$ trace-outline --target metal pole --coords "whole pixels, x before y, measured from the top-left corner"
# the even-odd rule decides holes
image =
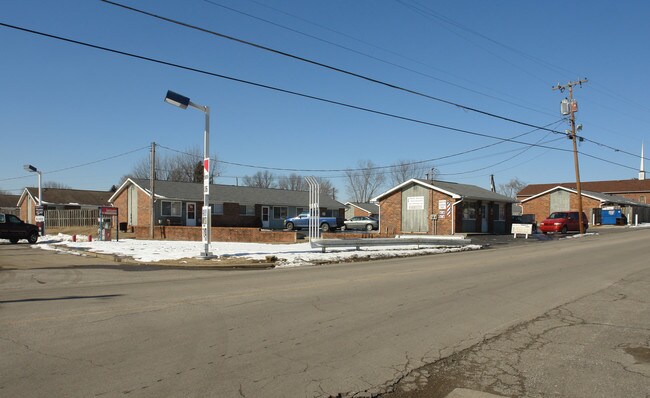
[[[156,146],[155,142],[152,142],[151,147],[150,172],[150,189],[151,193],[150,202],[150,229],[149,233],[150,235],[150,239],[154,240],[154,232],[155,210],[154,206],[155,198],[155,146]],[[118,222],[119,224],[119,217]]]
[[[42,201],[42,186],[41,182],[42,178],[42,174],[41,171],[37,171],[38,177],[38,193],[39,207],[43,208]],[[45,236],[45,221],[43,221],[42,224],[41,232],[41,236]],[[44,208],[43,211],[43,216],[45,215]]]
[[[211,256],[210,250],[209,250],[211,234],[211,213],[209,205],[210,187],[210,170],[209,147],[209,123],[210,111],[208,106],[202,106],[205,116],[204,145],[204,183],[203,212],[207,213],[205,217],[206,219],[202,224],[204,239],[204,251],[203,256],[207,257]]]

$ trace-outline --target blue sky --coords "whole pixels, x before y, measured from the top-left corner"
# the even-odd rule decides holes
[[[419,161],[431,159],[440,179],[488,187],[490,173],[500,185],[515,177],[529,184],[574,180],[573,153],[496,140],[383,116],[89,48],[0,26],[0,130],[6,146],[0,161],[0,190],[18,194],[24,186],[36,186],[36,176],[23,171],[23,164],[32,164],[42,170],[44,179],[79,189],[107,190],[148,154],[150,142],[156,141],[163,156],[203,145],[203,115],[194,109],[180,110],[162,102],[167,90],[173,90],[211,108],[211,152],[224,161],[218,183],[231,184],[265,168],[279,176],[290,172],[276,169],[321,170],[297,173],[330,178],[338,189],[337,200],[347,200],[342,169],[355,168],[360,160],[371,160],[378,166],[388,166],[400,160]],[[642,140],[650,143],[650,64],[646,41],[650,36],[650,2],[563,1],[520,2],[394,0],[372,1],[299,1],[241,0],[119,1],[123,4],[272,48],[452,102],[534,125],[562,131],[568,128],[559,111],[559,102],[569,94],[551,90],[551,86],[586,77],[590,81],[573,92],[580,105],[576,120],[583,125],[580,162],[582,181],[637,178]],[[528,132],[518,140],[570,151],[571,141],[556,134],[486,116],[142,15],[99,1],[0,1],[0,22],[113,49],[374,110],[500,138],[509,138]],[[457,156],[448,156],[495,143],[489,148]]]

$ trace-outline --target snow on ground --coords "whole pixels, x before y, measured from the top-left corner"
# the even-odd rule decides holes
[[[328,248],[325,254],[320,248],[311,248],[310,243],[280,244],[230,242],[211,242],[210,251],[219,258],[240,258],[244,260],[266,260],[267,256],[275,256],[278,260],[276,265],[285,266],[292,266],[328,262],[339,262],[353,260],[357,258],[383,258],[455,252],[481,249],[481,245],[469,245],[462,247],[452,248],[415,246],[381,246],[366,248],[362,248],[358,251],[353,248]],[[75,253],[88,251],[98,253],[130,257],[139,262],[155,262],[165,260],[177,260],[198,257],[204,249],[203,243],[194,241],[169,241],[125,239],[118,241],[73,242],[71,236],[62,234],[56,235],[47,235],[39,239],[39,243],[31,247]]]

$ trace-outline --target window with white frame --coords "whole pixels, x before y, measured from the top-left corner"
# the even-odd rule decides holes
[[[182,201],[161,201],[161,216],[180,217],[182,214]]]
[[[277,219],[275,220],[282,219],[286,219],[287,217],[287,207],[277,207],[277,206],[273,208],[273,219]]]

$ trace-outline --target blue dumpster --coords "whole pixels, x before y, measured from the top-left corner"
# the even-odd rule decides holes
[[[622,218],[621,211],[620,209],[602,209],[601,214],[601,221],[602,225],[618,225],[617,220],[621,219]]]

